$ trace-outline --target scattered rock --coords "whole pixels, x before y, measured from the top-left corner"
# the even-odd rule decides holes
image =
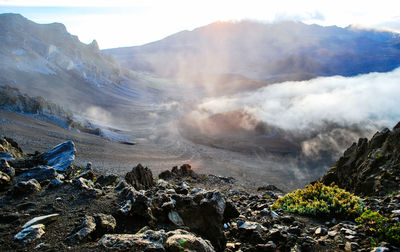
[[[14,236],[14,239],[19,241],[23,241],[25,243],[29,243],[39,238],[46,232],[44,231],[45,225],[41,224],[36,224],[23,229],[23,230]]]
[[[175,177],[180,178],[185,177],[189,177],[196,178],[199,176],[190,168],[192,167],[188,164],[183,164],[178,170],[178,167],[177,166],[173,167],[171,171],[164,171],[159,174],[159,178],[161,179],[168,180]]]
[[[185,251],[208,252],[213,252],[215,251],[213,247],[210,242],[194,235],[184,230],[178,229],[167,233],[168,238],[165,243],[165,248],[169,251],[174,252]]]
[[[283,191],[278,188],[274,185],[265,185],[267,186],[262,186],[257,188],[257,191],[273,191],[281,193],[283,193]]]
[[[115,186],[114,190],[117,191],[121,191],[125,188],[129,186],[125,181],[121,181]]]
[[[155,182],[154,182],[151,170],[146,167],[144,167],[140,164],[137,165],[137,166],[133,168],[131,172],[129,172],[125,175],[125,179],[127,183],[131,185],[137,190],[148,189],[154,186],[155,186]]]
[[[352,251],[356,251],[359,247],[359,245],[355,242],[346,242],[345,245],[345,251],[351,252]]]
[[[1,171],[0,172],[0,190],[3,190],[12,185],[12,181],[10,177],[10,176],[5,173]]]
[[[315,235],[319,236],[323,236],[327,234],[328,232],[326,228],[322,227],[318,227],[315,231]]]
[[[83,190],[90,190],[94,188],[94,186],[93,182],[84,178],[79,178],[74,180],[74,184],[79,188]]]
[[[85,218],[81,225],[78,227],[78,231],[71,235],[72,236],[67,237],[66,242],[70,244],[74,244],[90,240],[92,238],[91,236],[94,232],[96,228],[96,225],[95,218],[91,216],[85,216]]]
[[[19,146],[18,143],[13,140],[13,139],[5,137],[6,138],[0,139],[0,153],[3,153],[1,157],[9,160],[13,158],[21,158],[25,157],[25,155],[22,150]]]
[[[94,181],[95,175],[94,171],[90,168],[89,169],[85,169],[85,171],[84,171],[77,176],[76,178],[85,178],[83,179]]]
[[[58,174],[55,169],[49,166],[40,166],[33,168],[29,169],[29,171],[20,175],[19,178],[21,180],[25,180],[36,179],[39,183],[46,180],[51,180],[56,178]]]
[[[98,214],[94,216],[96,225],[96,233],[99,237],[100,236],[106,233],[112,233],[116,227],[116,221],[114,217],[110,215],[102,214]]]
[[[98,246],[109,250],[116,251],[144,251],[148,252],[153,251],[165,251],[163,244],[166,238],[166,234],[163,230],[159,231],[148,230],[144,232],[136,234],[105,234],[98,242]]]
[[[0,161],[0,171],[3,172],[8,175],[12,180],[15,176],[15,169],[9,165],[6,159],[2,158]]]
[[[102,175],[97,178],[96,183],[96,184],[100,184],[102,187],[109,186],[116,186],[118,184],[119,180],[118,176],[114,175],[115,174],[111,174],[109,175],[105,175],[107,176]]]
[[[50,188],[55,188],[63,184],[64,182],[61,180],[56,178],[56,179],[51,180],[48,186]]]
[[[170,211],[168,214],[168,216],[169,220],[177,226],[183,226],[184,224],[183,220],[182,219],[176,211]]]
[[[13,186],[12,191],[11,191],[14,196],[19,196],[26,195],[38,192],[42,189],[41,188],[40,183],[35,179],[31,179],[28,181],[24,181],[20,182]]]
[[[378,247],[374,248],[370,251],[373,252],[388,252],[391,250],[389,248],[385,247]]]

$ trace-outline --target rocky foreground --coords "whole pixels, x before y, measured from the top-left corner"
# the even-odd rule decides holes
[[[98,174],[90,162],[86,167],[74,166],[75,148],[73,141],[65,142],[44,153],[25,154],[13,139],[5,138],[0,140],[1,169],[0,174],[0,243],[3,251],[46,251],[63,250],[86,251],[372,251],[398,251],[400,233],[394,229],[400,220],[400,202],[399,185],[389,181],[397,181],[400,131],[398,125],[391,131],[387,129],[375,135],[370,142],[363,140],[349,148],[338,162],[321,181],[327,184],[333,182],[352,192],[362,192],[364,196],[359,203],[365,213],[377,213],[393,232],[388,236],[379,237],[377,219],[369,219],[362,215],[365,221],[340,214],[306,215],[274,205],[284,193],[272,185],[266,185],[253,192],[242,187],[234,178],[197,174],[187,164],[161,172],[158,179],[153,178],[151,170],[138,164],[122,179],[112,174]],[[350,182],[353,177],[359,179]]]

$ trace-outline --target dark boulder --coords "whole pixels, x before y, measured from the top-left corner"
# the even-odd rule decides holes
[[[39,166],[28,170],[30,171],[24,173],[19,176],[19,179],[24,181],[32,179],[36,179],[39,183],[46,180],[51,180],[56,178],[58,174],[55,169],[49,166]]]
[[[5,173],[9,176],[10,176],[11,179],[15,177],[15,169],[9,165],[9,164],[5,158],[2,158],[0,161],[0,171]]]
[[[184,223],[192,232],[196,233],[209,240],[217,250],[222,250],[225,248],[226,240],[223,230],[224,213],[226,206],[226,200],[219,191],[210,191],[208,192],[201,192],[190,197],[184,197],[176,195],[173,200],[176,200],[176,205],[175,210],[182,219]]]
[[[168,180],[172,178],[179,178],[188,177],[197,178],[198,176],[192,169],[190,165],[188,164],[184,164],[179,168],[176,166],[173,167],[171,171],[164,171],[159,174],[159,178],[161,179]]]
[[[368,195],[384,195],[400,189],[400,128],[395,127],[392,131],[385,129],[375,134],[370,141],[364,138],[360,138],[357,144],[355,143],[345,151],[342,157],[336,162],[336,166],[333,167],[319,180],[327,185],[334,183],[340,187],[357,194]]]
[[[35,193],[40,191],[41,189],[40,183],[35,179],[31,179],[28,181],[23,181],[16,184],[11,190],[12,195],[17,196],[21,196],[30,194]]]
[[[96,183],[103,187],[108,186],[116,186],[119,182],[119,177],[113,174],[109,174],[111,175],[102,175],[97,178]]]
[[[131,172],[129,172],[125,175],[125,179],[128,184],[132,185],[135,189],[140,190],[145,189],[149,189],[156,185],[153,179],[152,173],[150,169],[146,167],[144,167],[140,164],[137,165],[137,166],[133,168]]]

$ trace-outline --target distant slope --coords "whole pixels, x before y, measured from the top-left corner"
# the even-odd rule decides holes
[[[16,87],[32,96],[42,96],[58,104],[74,110],[81,110],[93,105],[108,108],[121,99],[121,94],[129,98],[137,98],[141,96],[149,97],[148,90],[144,87],[136,84],[141,82],[133,72],[120,67],[118,63],[109,55],[101,54],[96,41],[88,45],[81,43],[77,37],[68,33],[64,25],[59,23],[45,24],[37,24],[18,14],[0,14],[0,84],[6,84]],[[138,90],[127,90],[132,87]]]
[[[363,30],[352,28],[340,28],[335,26],[325,27],[294,22],[284,22],[267,24],[245,21],[240,23],[218,22],[190,31],[179,32],[159,41],[140,46],[110,49],[102,51],[114,56],[124,66],[134,70],[150,71],[163,76],[189,80],[200,73],[204,75],[217,74],[234,74],[254,80],[267,80],[274,78],[306,79],[316,75],[320,76],[337,75],[351,76],[375,71],[383,72],[392,70],[400,65],[400,43],[399,34],[372,30]]]

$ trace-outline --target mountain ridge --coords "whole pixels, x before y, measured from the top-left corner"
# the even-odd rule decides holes
[[[289,21],[269,24],[250,21],[244,21],[235,23],[223,22],[218,22],[189,31],[182,31],[171,35],[163,39],[140,46],[106,49],[102,51],[115,56],[118,62],[125,67],[137,70],[148,71],[172,78],[190,80],[183,72],[194,72],[207,74],[238,74],[251,79],[263,80],[288,74],[314,74],[319,76],[338,75],[350,76],[374,71],[383,72],[392,70],[400,65],[398,58],[400,51],[397,47],[399,34],[385,31],[358,29],[351,26],[344,28],[333,26],[306,25],[300,22]],[[386,57],[379,57],[383,52]]]

